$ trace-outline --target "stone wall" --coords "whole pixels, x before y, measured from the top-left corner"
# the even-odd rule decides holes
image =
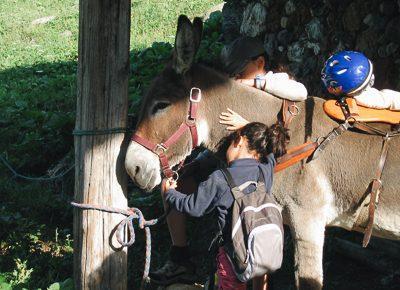
[[[272,70],[283,64],[296,79],[304,82],[312,95],[319,95],[323,92],[320,80],[320,72],[326,59],[334,52],[345,49],[363,51],[374,63],[377,88],[387,88],[400,90],[400,0],[274,0],[227,0],[223,10],[223,34],[225,42],[228,43],[240,35],[259,37],[263,40],[269,64]]]

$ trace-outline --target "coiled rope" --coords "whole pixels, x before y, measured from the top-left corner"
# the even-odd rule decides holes
[[[134,207],[126,209],[122,209],[111,207],[95,205],[86,204],[82,203],[71,202],[71,206],[85,210],[96,210],[111,213],[115,213],[123,215],[127,217],[121,221],[118,226],[116,232],[116,237],[119,244],[123,247],[128,247],[134,244],[135,240],[135,233],[133,224],[133,220],[137,218],[139,228],[145,230],[146,242],[145,258],[145,262],[141,285],[141,289],[144,289],[145,285],[149,280],[149,274],[151,258],[151,235],[150,226],[156,225],[164,220],[168,213],[168,211],[158,218],[149,220],[145,219],[142,213],[139,209]],[[124,239],[124,235],[125,229],[127,230],[129,239],[127,241]]]

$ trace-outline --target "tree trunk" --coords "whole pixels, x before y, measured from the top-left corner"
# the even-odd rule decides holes
[[[80,0],[78,78],[76,130],[104,130],[121,127],[126,127],[127,117],[130,30],[130,0]],[[83,210],[75,209],[74,214],[74,273],[75,289],[127,289],[127,250],[118,248],[114,233],[116,227],[124,216],[91,210]],[[101,135],[75,136],[75,202],[123,208],[127,208],[126,187],[126,176],[124,168],[124,133],[110,133]]]

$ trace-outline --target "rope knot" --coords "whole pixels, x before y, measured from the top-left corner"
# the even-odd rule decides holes
[[[135,241],[135,234],[133,222],[134,219],[137,219],[139,228],[145,230],[146,240],[146,255],[144,271],[142,281],[141,289],[143,289],[145,281],[148,281],[148,276],[150,267],[151,253],[151,233],[149,227],[154,225],[161,221],[165,218],[168,213],[164,213],[161,217],[155,219],[147,220],[144,217],[142,212],[137,208],[129,208],[125,210],[111,207],[95,205],[75,203],[76,202],[71,202],[72,206],[82,209],[91,210],[97,210],[105,212],[122,214],[126,216],[118,225],[116,232],[116,237],[119,244],[123,247],[128,247],[132,245]]]

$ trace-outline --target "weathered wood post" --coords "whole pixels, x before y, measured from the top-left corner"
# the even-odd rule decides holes
[[[75,200],[80,203],[85,203],[123,208],[127,208],[126,187],[126,179],[123,164],[123,146],[124,134],[112,132],[100,134],[100,131],[115,128],[126,127],[127,118],[130,28],[130,0],[80,0],[79,35],[78,81],[76,123],[76,130],[91,130],[93,135],[75,136]],[[75,289],[127,289],[127,249],[119,250],[112,233],[122,216],[98,211],[74,209],[74,273]]]

